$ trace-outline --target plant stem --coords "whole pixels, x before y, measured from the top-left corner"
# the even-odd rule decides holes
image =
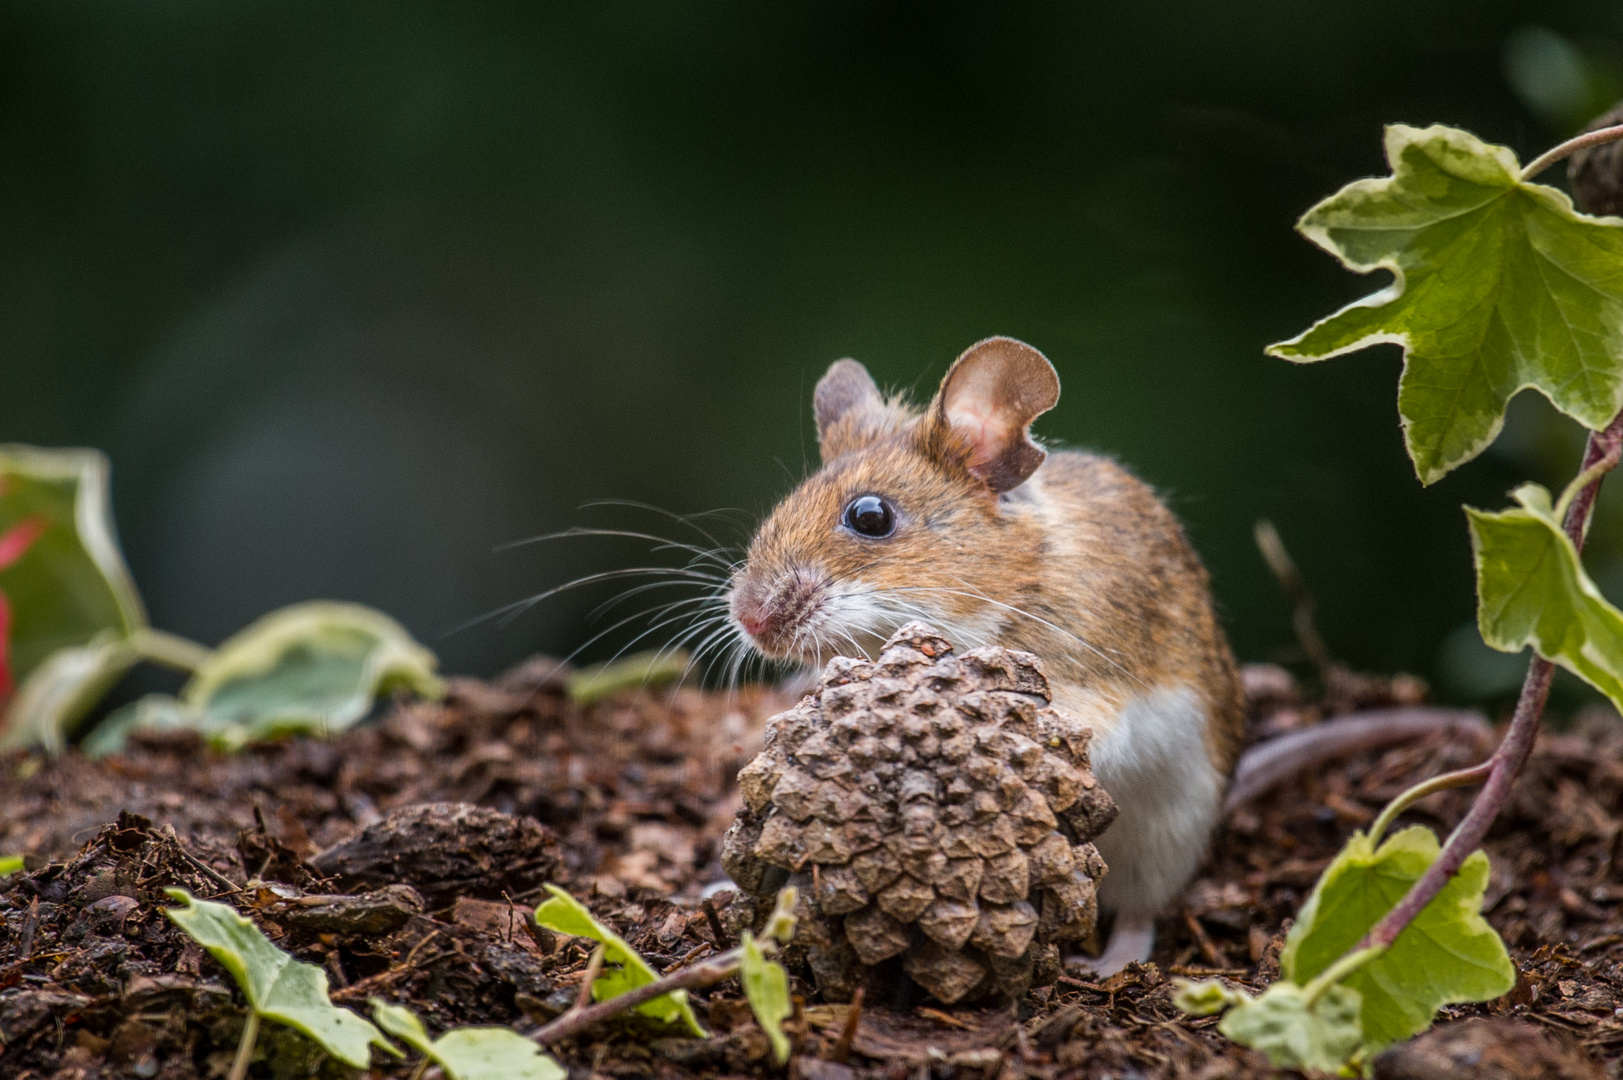
[[[130,644],[143,659],[186,672],[195,672],[212,654],[212,650],[188,639],[148,627],[143,627],[133,632],[130,637]]]
[[[543,1026],[532,1036],[536,1042],[546,1045],[576,1033],[595,1023],[676,990],[709,986],[737,973],[742,952],[741,948],[734,948],[701,963],[592,1005],[572,1009]]]
[[[1378,846],[1382,837],[1396,817],[1418,800],[1438,791],[1475,783],[1491,774],[1493,763],[1491,759],[1475,766],[1437,776],[1415,785],[1397,796],[1383,809],[1370,829],[1369,839],[1372,846]]]
[[[1541,155],[1523,169],[1520,180],[1528,181],[1555,163],[1566,158],[1580,150],[1597,145],[1623,139],[1623,124],[1584,133],[1558,145]]]
[[[1311,1008],[1329,988],[1339,982],[1354,971],[1385,951],[1385,947],[1371,946],[1357,949],[1343,956],[1307,984],[1303,989],[1307,1005]]]
[[[249,1010],[237,1051],[226,1080],[245,1080],[260,1026],[260,1017],[258,1012]]]
[[[1452,878],[1469,855],[1479,847],[1491,823],[1503,807],[1533,747],[1555,666],[1549,661],[1535,654],[1530,664],[1509,729],[1488,764],[1489,776],[1467,814],[1450,836],[1437,860],[1424,872],[1407,893],[1365,936],[1357,948],[1387,948]],[[1571,500],[1562,527],[1580,553],[1604,472],[1599,472]],[[1587,472],[1604,461],[1615,465],[1623,455],[1623,414],[1618,415],[1603,431],[1589,435],[1582,469]],[[1623,137],[1623,125],[1611,130],[1614,138]]]

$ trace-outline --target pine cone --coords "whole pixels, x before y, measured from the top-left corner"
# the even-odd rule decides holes
[[[1090,936],[1096,919],[1095,889],[1106,868],[1091,842],[1115,817],[1115,805],[1089,772],[1089,727],[1050,708],[1049,684],[1035,655],[993,646],[954,656],[952,646],[927,624],[913,622],[895,632],[876,662],[839,657],[829,662],[817,690],[767,724],[764,750],[737,776],[746,807],[723,841],[722,864],[742,890],[766,902],[784,883],[800,886],[803,916],[796,939],[825,999],[845,999],[866,981],[879,990],[899,977],[896,966],[941,1001],[1018,997],[1038,977],[1058,975],[1060,944]]]

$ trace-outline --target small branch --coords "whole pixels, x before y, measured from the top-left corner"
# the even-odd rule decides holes
[[[1589,147],[1623,139],[1623,124],[1584,133],[1558,145],[1541,155],[1523,169],[1520,179],[1525,182],[1531,179],[1555,163]]]
[[[593,986],[602,968],[607,948],[600,943],[591,955],[580,985],[575,1008],[577,1010],[586,1009],[592,1002],[592,996]]]
[[[1292,607],[1294,631],[1305,654],[1326,684],[1330,682],[1334,661],[1329,648],[1317,629],[1314,616],[1314,601],[1276,528],[1269,519],[1259,519],[1254,525],[1254,540],[1261,554],[1284,591]]]
[[[546,1045],[577,1033],[591,1025],[676,990],[707,987],[737,973],[742,950],[736,948],[720,954],[703,963],[662,978],[592,1005],[572,1009],[540,1028],[532,1037],[541,1045]]]
[[[245,1080],[251,1060],[260,1025],[260,1015],[250,1008],[236,1054],[226,1080]]]
[[[830,1059],[839,1064],[845,1063],[851,1051],[860,1022],[865,994],[865,987],[859,986],[853,996],[838,1039],[832,1051]]]
[[[1468,812],[1450,836],[1437,860],[1432,863],[1406,894],[1364,937],[1358,949],[1389,947],[1417,915],[1432,901],[1479,845],[1507,799],[1533,748],[1555,665],[1537,654],[1532,659],[1507,733],[1490,760],[1489,778]],[[1563,523],[1564,530],[1581,554],[1590,516],[1604,473],[1598,474],[1571,498]],[[1618,415],[1603,431],[1590,434],[1582,467],[1586,473],[1603,460],[1616,463],[1623,454],[1623,414]],[[1623,125],[1605,130],[1614,138],[1623,138]]]
[[[705,897],[700,903],[717,948],[724,950],[732,947],[732,943],[721,921],[715,906],[711,898]]]

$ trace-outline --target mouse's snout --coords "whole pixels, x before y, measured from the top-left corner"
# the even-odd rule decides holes
[[[764,581],[746,572],[734,585],[729,601],[730,613],[759,650],[770,657],[783,658],[795,655],[802,651],[802,632],[817,613],[823,589],[822,576],[802,569],[795,569],[782,574],[773,580]]]

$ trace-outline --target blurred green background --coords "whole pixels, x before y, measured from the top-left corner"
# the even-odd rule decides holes
[[[1030,340],[1059,367],[1065,394],[1039,434],[1118,455],[1166,493],[1209,563],[1236,649],[1247,660],[1289,654],[1289,612],[1250,539],[1255,518],[1274,519],[1314,591],[1330,645],[1354,664],[1424,673],[1455,700],[1500,695],[1521,676],[1476,641],[1463,501],[1496,508],[1523,477],[1563,483],[1582,438],[1538,399],[1519,400],[1500,446],[1431,490],[1421,489],[1402,450],[1395,408],[1395,347],[1301,369],[1263,356],[1263,347],[1379,284],[1347,274],[1290,230],[1298,213],[1351,178],[1381,172],[1380,127],[1388,121],[1456,123],[1530,157],[1614,101],[1623,69],[1623,10],[1617,4],[1470,0],[1113,4],[738,3],[592,5],[12,0],[0,12],[0,441],[99,446],[112,456],[119,529],[157,626],[213,643],[274,606],[315,596],[360,600],[398,615],[456,671],[489,673],[537,648],[564,653],[591,634],[586,614],[607,593],[564,594],[507,625],[453,626],[572,577],[647,559],[627,542],[579,539],[497,553],[500,544],[575,524],[676,528],[654,516],[582,503],[630,498],[685,512],[732,506],[738,536],[816,459],[808,393],[831,359],[855,355],[884,383],[928,391],[963,346],[995,332]],[[1623,592],[1623,500],[1608,498],[1590,564],[1604,587]]]

